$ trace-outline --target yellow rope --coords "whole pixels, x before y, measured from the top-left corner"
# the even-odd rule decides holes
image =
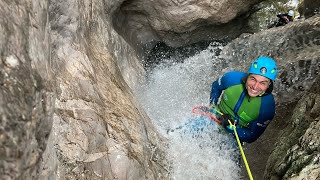
[[[228,121],[231,127],[233,127],[234,133],[236,137],[237,142],[242,156],[243,160],[244,161],[247,172],[250,179],[251,180],[253,180],[253,177],[248,163],[245,155],[240,141],[236,130],[236,126],[234,124],[233,125],[229,119]]]
[[[215,105],[213,105],[209,106],[210,111],[211,110],[214,109],[214,111],[215,111],[221,115],[223,115],[223,113],[216,108]],[[209,112],[212,113],[212,111]]]
[[[248,163],[242,147],[240,140],[238,136],[238,134],[236,130],[236,125],[232,124],[230,120],[228,120],[229,123],[231,128],[233,128],[235,136],[236,136],[236,139],[241,153],[243,160],[244,161],[247,172],[250,179],[251,180],[253,180],[253,177]],[[210,109],[213,109],[214,108],[216,112],[217,112],[221,115],[223,115],[223,113],[218,110],[216,110],[218,109],[213,107],[215,106],[211,106]]]

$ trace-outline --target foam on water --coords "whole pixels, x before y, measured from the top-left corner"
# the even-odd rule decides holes
[[[222,69],[214,69],[213,63],[221,63],[215,55],[216,50],[223,47],[218,44],[212,44],[205,50],[200,52],[192,57],[185,59],[183,63],[163,63],[152,70],[148,77],[148,81],[137,89],[137,94],[138,98],[143,107],[162,135],[168,138],[169,142],[168,157],[171,163],[171,175],[172,179],[225,179],[223,180],[239,179],[238,152],[237,146],[234,144],[233,137],[229,137],[216,123],[207,118],[192,114],[191,109],[197,105],[208,105],[211,87],[211,83],[221,74]],[[173,62],[172,60],[167,62]]]

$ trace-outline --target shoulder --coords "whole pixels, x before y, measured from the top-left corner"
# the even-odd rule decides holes
[[[275,102],[274,97],[271,93],[265,96],[262,96],[261,107],[261,111],[265,113],[267,113],[273,115],[275,112]]]
[[[214,81],[212,87],[219,87],[220,90],[223,90],[235,85],[243,84],[243,80],[242,79],[247,76],[247,74],[242,72],[234,71],[230,71],[232,72],[228,72],[219,77],[215,82]]]
[[[231,71],[226,73],[223,75],[228,76],[238,77],[242,78],[248,75],[247,73],[236,71]]]
[[[242,84],[243,82],[243,78],[247,76],[247,73],[236,71],[226,72],[221,78],[221,81],[224,83],[229,85],[229,86],[233,85]]]
[[[270,94],[263,96],[262,97],[262,101],[267,104],[270,105],[274,105],[275,103],[274,97],[270,92]]]

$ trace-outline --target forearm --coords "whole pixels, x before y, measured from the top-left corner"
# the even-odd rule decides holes
[[[214,82],[213,82],[210,95],[210,105],[213,104],[217,104],[219,98],[222,92],[223,91],[219,89],[221,88],[218,86],[220,86],[218,82],[218,80]]]
[[[241,142],[245,142],[249,143],[253,142],[259,138],[262,134],[266,128],[267,127],[262,127],[257,125],[257,123],[251,123],[249,127],[247,128],[242,127],[238,126],[236,126],[236,131]],[[226,128],[226,130],[234,135],[235,135],[234,130],[229,128]]]

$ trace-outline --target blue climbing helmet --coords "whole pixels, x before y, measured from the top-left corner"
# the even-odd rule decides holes
[[[259,57],[252,63],[250,68],[247,73],[260,75],[270,79],[273,81],[274,81],[276,77],[277,71],[278,70],[275,62],[272,58],[266,57]]]

